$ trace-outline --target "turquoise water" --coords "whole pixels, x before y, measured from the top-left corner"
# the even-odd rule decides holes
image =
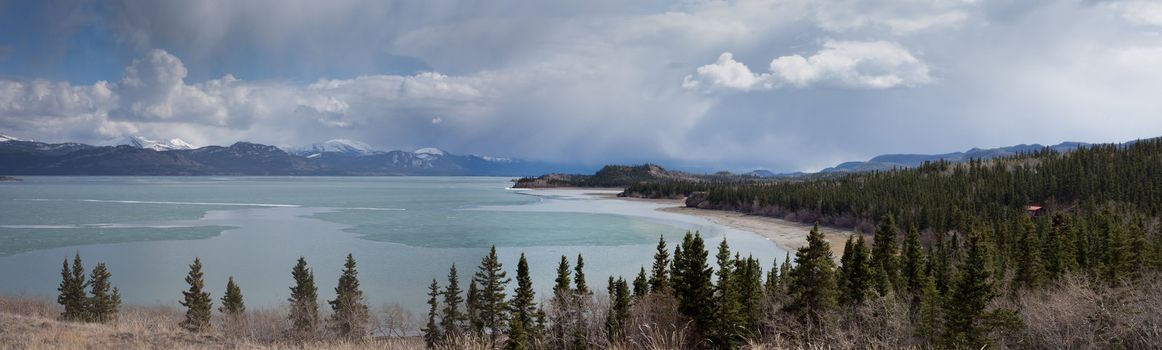
[[[425,288],[433,277],[443,285],[449,264],[458,264],[463,285],[489,247],[495,244],[507,268],[512,270],[521,252],[528,256],[535,284],[542,296],[550,288],[558,257],[584,254],[591,285],[603,287],[608,275],[632,277],[642,265],[648,266],[659,234],[674,242],[687,230],[700,230],[712,242],[726,238],[735,246],[768,262],[784,252],[759,236],[714,225],[702,219],[655,211],[661,204],[607,199],[577,191],[507,191],[508,178],[445,177],[30,177],[21,182],[0,183],[0,282],[0,293],[55,296],[61,261],[79,251],[89,267],[99,260],[107,263],[127,303],[176,305],[184,286],[183,277],[195,255],[202,258],[209,290],[217,297],[229,275],[239,280],[250,307],[276,307],[287,298],[292,264],[301,255],[313,266],[322,299],[330,297],[345,255],[352,252],[359,263],[361,281],[371,304],[397,303],[418,313],[423,307]]]

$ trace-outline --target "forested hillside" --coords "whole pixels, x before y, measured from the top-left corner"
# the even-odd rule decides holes
[[[738,211],[828,225],[869,229],[877,219],[887,214],[895,215],[902,225],[938,232],[967,229],[974,223],[993,223],[1008,222],[1025,215],[1029,206],[1043,207],[1042,213],[1063,212],[1091,214],[1113,207],[1152,217],[1162,211],[1162,140],[1152,139],[1124,145],[1091,145],[1066,154],[1048,150],[987,161],[973,160],[964,163],[930,162],[917,168],[849,175],[839,178],[792,182],[690,182],[680,181],[637,183],[626,188],[626,195],[649,197],[687,196],[695,192],[706,192],[703,207]]]

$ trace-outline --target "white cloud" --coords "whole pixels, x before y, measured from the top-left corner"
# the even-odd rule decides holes
[[[43,136],[90,142],[134,134],[148,130],[160,137],[181,137],[205,144],[214,142],[206,139],[205,134],[264,135],[272,142],[294,143],[293,137],[319,129],[340,129],[369,124],[371,118],[408,118],[408,113],[385,115],[398,110],[442,110],[468,115],[466,107],[477,104],[487,97],[488,85],[495,81],[486,74],[456,77],[429,72],[409,76],[389,75],[360,76],[350,79],[321,80],[310,85],[296,85],[284,82],[242,81],[231,75],[197,84],[186,84],[187,69],[180,59],[163,50],[150,50],[146,55],[126,67],[122,79],[117,83],[98,82],[90,86],[73,86],[66,82],[0,80],[0,125]],[[279,133],[287,135],[286,139],[270,140],[272,132],[291,125],[306,129]],[[198,128],[176,127],[180,125],[198,125]]]
[[[1121,17],[1132,24],[1154,26],[1162,26],[1162,2],[1154,1],[1142,1],[1135,0],[1131,1],[1114,1],[1103,4],[1103,6],[1120,14]]]
[[[910,87],[925,84],[932,80],[927,65],[916,58],[909,51],[898,44],[880,41],[872,42],[829,41],[823,43],[824,49],[809,57],[797,55],[779,57],[771,61],[770,68],[777,81],[799,87],[805,87],[817,84],[827,84],[850,88],[883,89],[897,87]]]
[[[833,32],[849,32],[868,29],[872,30],[885,29],[891,34],[899,36],[913,34],[924,31],[959,26],[970,20],[970,14],[977,6],[977,1],[973,0],[837,0],[818,2],[813,15],[820,28]]]
[[[697,68],[696,74],[686,76],[682,85],[688,89],[701,89],[706,91],[727,90],[744,91],[788,87],[805,88],[817,85],[861,89],[885,89],[899,87],[912,87],[932,82],[928,66],[898,44],[880,41],[868,42],[836,41],[829,40],[823,43],[823,49],[808,57],[793,55],[778,57],[769,63],[769,73],[755,74],[744,64],[734,60],[730,52],[721,54],[717,62]]]
[[[702,66],[697,68],[696,75],[687,75],[683,82],[683,87],[689,89],[696,89],[700,88],[708,90],[725,89],[748,91],[754,89],[771,89],[770,74],[755,74],[744,64],[733,59],[732,53],[726,52],[721,54],[715,63]]]

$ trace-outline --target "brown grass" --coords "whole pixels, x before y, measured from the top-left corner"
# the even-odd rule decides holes
[[[0,349],[285,349],[289,348],[330,349],[424,349],[424,344],[416,329],[417,319],[396,305],[388,304],[375,309],[370,331],[380,336],[346,341],[322,333],[316,341],[302,343],[288,340],[286,314],[281,308],[248,311],[245,318],[227,327],[223,319],[215,318],[213,331],[197,334],[187,332],[177,327],[183,312],[172,307],[124,306],[117,321],[105,325],[57,321],[60,309],[53,300],[41,297],[0,296]],[[1086,348],[1156,348],[1162,341],[1162,278],[1151,274],[1130,285],[1113,286],[1078,275],[1070,275],[1041,290],[1019,292],[996,299],[989,309],[1014,311],[1006,326],[994,328],[988,348],[1006,349],[1043,348],[1065,349]],[[907,299],[890,296],[869,299],[864,305],[833,310],[826,315],[826,327],[811,329],[780,310],[780,303],[768,300],[764,308],[767,317],[759,334],[754,334],[744,348],[754,349],[835,349],[934,348],[916,337],[916,329],[910,318],[915,316]],[[675,312],[676,302],[667,296],[650,296],[634,303],[623,337],[609,341],[603,325],[607,305],[603,294],[594,298],[585,318],[591,349],[680,349],[696,347],[696,336],[688,319]],[[447,340],[439,349],[488,349],[487,340],[477,336],[464,336]],[[551,348],[557,341],[547,334],[536,342],[536,348]]]

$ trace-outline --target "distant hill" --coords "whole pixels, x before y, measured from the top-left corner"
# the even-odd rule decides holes
[[[623,187],[640,183],[679,181],[704,181],[740,177],[736,175],[723,174],[709,175],[692,174],[685,172],[668,170],[655,164],[645,164],[636,166],[614,165],[607,165],[592,175],[588,175],[553,173],[534,178],[530,177],[518,179],[513,188],[585,187]]]
[[[1089,144],[1078,142],[1064,142],[1056,145],[1045,146],[1038,144],[1024,144],[1012,146],[986,149],[974,148],[966,151],[942,154],[889,154],[877,156],[867,161],[854,161],[842,163],[834,167],[823,169],[819,173],[884,171],[896,168],[908,168],[920,166],[925,162],[944,160],[955,163],[962,162],[973,159],[990,159],[1010,156],[1018,154],[1035,152],[1048,148],[1058,152],[1068,152]]]
[[[525,176],[555,172],[585,171],[587,167],[473,155],[455,155],[434,148],[422,149],[415,152],[374,150],[364,144],[346,140],[332,140],[308,149],[289,152],[278,147],[246,142],[239,142],[229,146],[210,146],[187,149],[188,143],[172,141],[161,143],[142,138],[129,138],[140,142],[114,146],[97,146],[75,143],[54,144],[22,140],[14,137],[4,136],[0,140],[0,174],[11,175],[257,175],[336,175],[340,176],[387,175],[494,176]]]

